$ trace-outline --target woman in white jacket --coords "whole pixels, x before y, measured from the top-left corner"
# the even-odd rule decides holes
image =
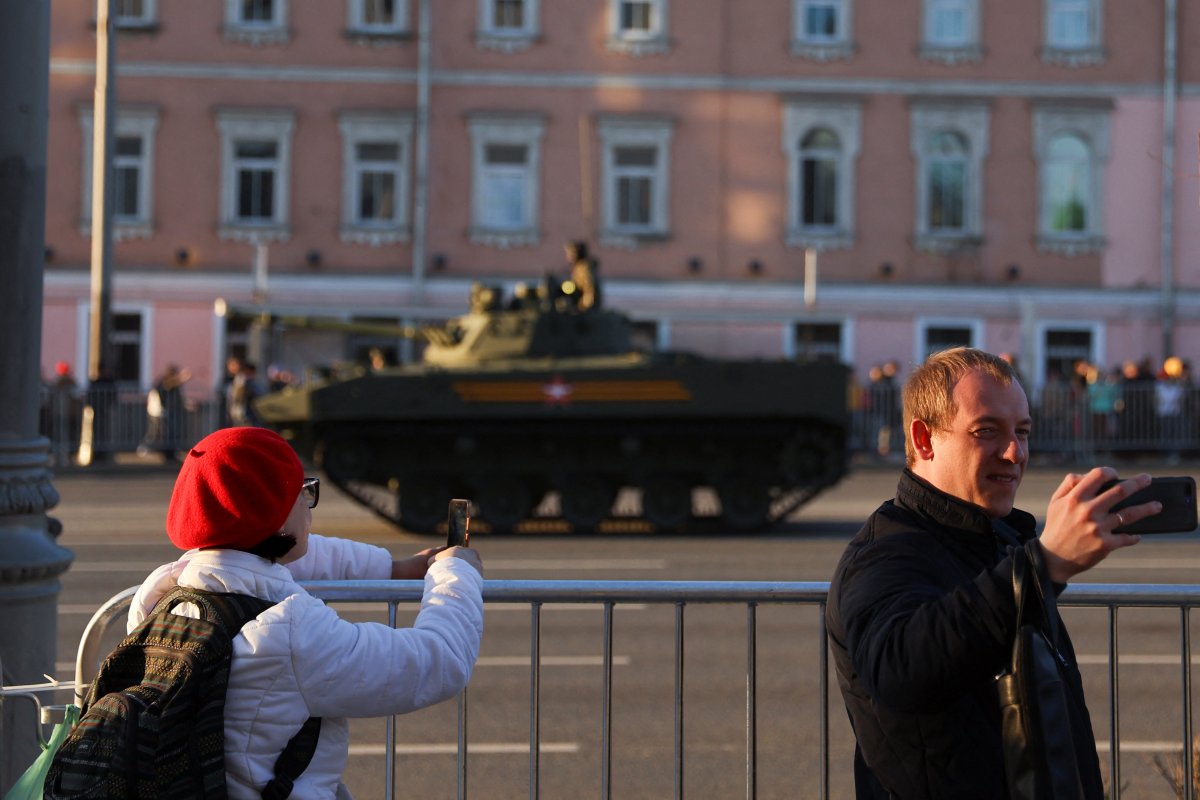
[[[279,435],[261,428],[241,427],[219,430],[198,443],[185,457],[167,512],[167,534],[186,554],[152,572],[136,594],[127,622],[130,630],[136,627],[174,586],[251,595],[277,603],[244,626],[235,639],[225,707],[225,763],[229,798],[259,798],[261,788],[273,777],[275,761],[289,740],[310,716],[323,719],[315,755],[289,795],[295,800],[349,796],[339,781],[348,757],[348,718],[381,716],[408,712],[455,696],[468,684],[483,632],[482,564],[476,551],[465,548],[433,548],[396,562],[384,548],[308,533],[320,486],[314,478],[304,478],[301,462]],[[412,628],[394,629],[377,623],[349,623],[298,585],[299,580],[421,578],[426,582],[421,607]],[[197,614],[182,603],[175,613]]]

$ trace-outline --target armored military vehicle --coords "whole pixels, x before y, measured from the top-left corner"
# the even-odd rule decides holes
[[[471,498],[476,516],[494,531],[553,524],[581,531],[629,524],[659,531],[719,525],[738,530],[756,530],[782,518],[843,476],[847,468],[847,368],[841,364],[772,360],[717,360],[684,353],[640,352],[634,347],[629,317],[600,307],[597,285],[589,298],[568,280],[560,291],[530,293],[502,303],[496,290],[475,286],[469,313],[417,333],[427,342],[421,364],[404,365],[284,390],[258,400],[259,416],[326,472],[327,479],[376,512],[410,532],[434,532],[444,521],[449,498]]]

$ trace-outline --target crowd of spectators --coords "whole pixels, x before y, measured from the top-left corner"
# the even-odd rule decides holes
[[[1190,361],[1173,355],[1157,365],[1148,357],[1107,367],[1079,359],[1065,375],[1061,369],[1049,369],[1040,385],[1024,379],[1034,419],[1032,436],[1040,453],[1060,462],[1103,455],[1161,454],[1169,463],[1177,462],[1185,455],[1200,452],[1200,429],[1195,418],[1200,411],[1200,397]],[[856,448],[883,461],[901,460],[903,435],[896,361],[871,366],[865,383],[853,393]]]

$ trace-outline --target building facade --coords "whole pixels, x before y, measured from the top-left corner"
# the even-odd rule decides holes
[[[726,357],[836,358],[854,366],[862,380],[871,364],[896,360],[903,372],[933,349],[960,342],[1016,354],[1034,390],[1081,359],[1106,367],[1128,360],[1200,357],[1200,212],[1196,146],[1200,123],[1200,15],[1176,0],[893,0],[458,0],[222,0],[117,0],[112,365],[122,385],[146,387],[169,361],[191,368],[193,394],[219,386],[227,354],[262,354],[297,374],[313,364],[358,358],[372,345],[411,358],[404,340],[342,332],[274,331],[253,348],[245,317],[217,314],[216,305],[410,325],[463,313],[474,280],[510,291],[551,271],[565,273],[564,242],[585,239],[598,259],[608,306],[628,312],[656,346]],[[85,364],[88,344],[93,92],[96,52],[94,3],[78,0],[53,5],[43,363]]]

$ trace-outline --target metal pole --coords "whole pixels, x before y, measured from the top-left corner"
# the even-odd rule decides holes
[[[111,179],[115,106],[115,89],[113,79],[115,49],[109,0],[97,0],[97,41],[93,112],[91,223],[91,291],[88,348],[88,372],[89,388],[98,387],[100,391],[89,391],[89,402],[82,419],[81,444],[77,460],[84,466],[109,458],[108,419],[113,402],[110,366],[111,298],[112,290],[112,229],[113,191]]]
[[[430,0],[419,0],[418,38],[418,59],[416,129],[416,151],[414,160],[412,278],[414,304],[420,304],[424,297],[424,284],[427,243],[429,159],[429,116],[430,94],[431,38],[431,13]]]
[[[1176,143],[1176,98],[1178,90],[1177,64],[1178,10],[1177,0],[1164,0],[1164,73],[1162,90],[1163,96],[1163,137],[1161,163],[1162,172],[1160,208],[1161,219],[1160,232],[1162,340],[1164,359],[1175,354],[1174,333],[1176,312],[1175,305],[1174,207],[1175,179],[1174,167]]]
[[[91,314],[89,334],[88,377],[93,381],[109,368],[108,350],[111,325],[112,250],[112,197],[111,172],[113,149],[115,106],[115,84],[111,78],[114,69],[115,49],[109,0],[97,0],[97,42],[93,121],[91,223]]]
[[[48,441],[39,434],[40,376],[46,181],[46,157],[49,81],[50,2],[7,3],[0,31],[0,273],[5,279],[5,291],[0,294],[0,392],[0,669],[2,684],[36,684],[55,669],[59,575],[69,567],[74,555],[56,544],[50,531],[58,527],[45,513],[59,501],[48,470]],[[38,720],[31,705],[9,703],[0,714],[0,794],[7,791],[40,750],[35,733]]]

